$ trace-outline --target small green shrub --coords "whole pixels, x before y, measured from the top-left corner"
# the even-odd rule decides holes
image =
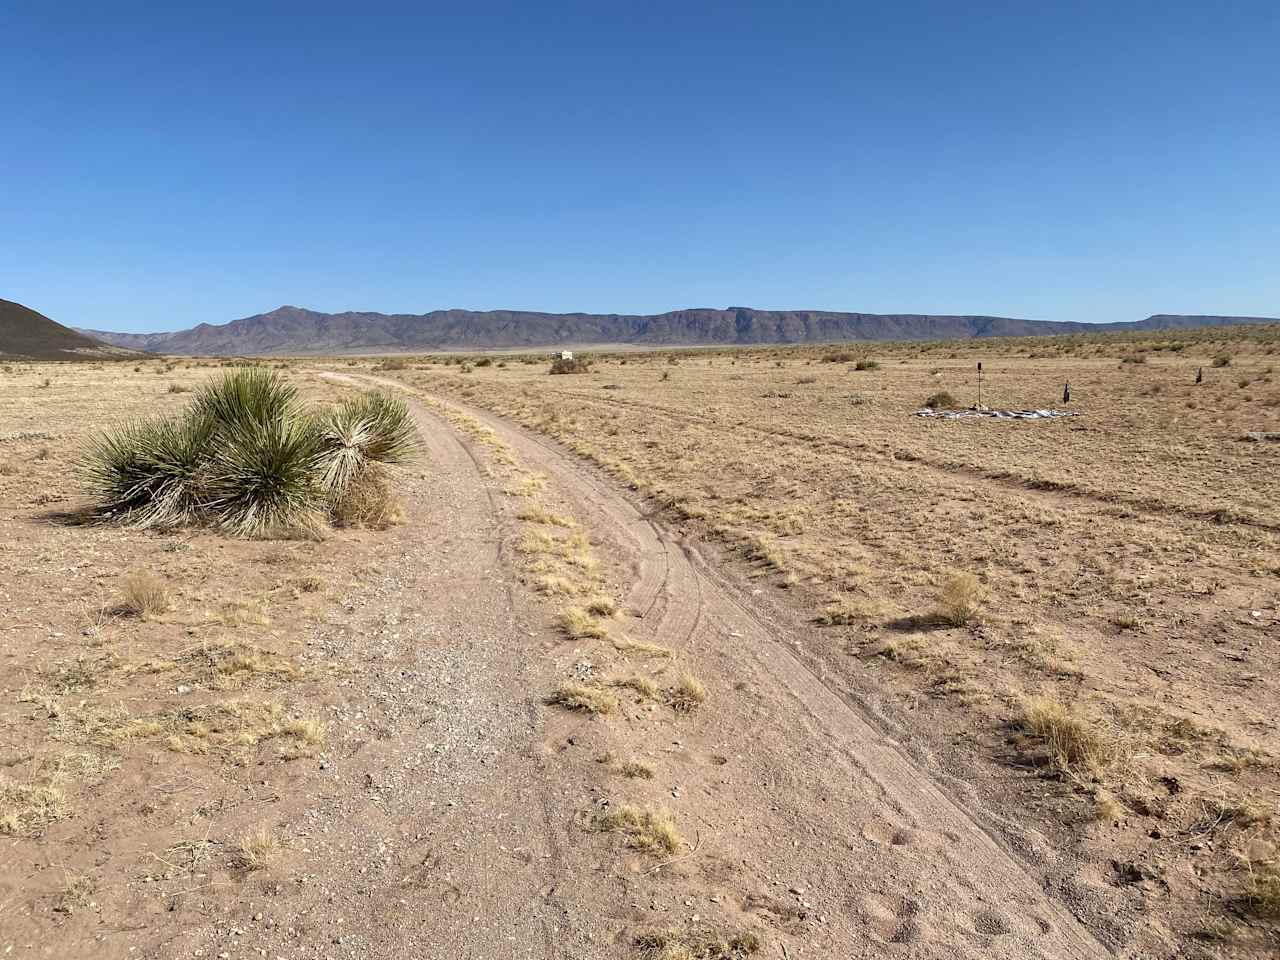
[[[877,361],[863,358],[857,361],[855,365],[855,371],[865,371],[879,369],[880,365]]]

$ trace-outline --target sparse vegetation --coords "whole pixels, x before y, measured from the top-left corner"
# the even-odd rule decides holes
[[[677,679],[669,694],[669,701],[671,706],[677,713],[684,714],[691,713],[705,702],[707,694],[705,687],[699,679],[689,672],[683,672]]]
[[[242,838],[239,843],[237,863],[242,868],[249,871],[263,870],[278,858],[283,848],[282,842],[265,826]]]
[[[933,409],[954,409],[960,406],[959,402],[948,392],[942,391],[932,394],[926,398],[922,405],[924,408]]]
[[[597,816],[595,822],[598,829],[608,832],[617,832],[624,835],[628,846],[641,852],[652,854],[671,854],[676,852],[685,841],[678,829],[673,815],[664,808],[646,807],[642,808],[631,804],[625,804]]]
[[[616,695],[597,685],[578,682],[566,682],[559,685],[548,698],[549,703],[559,705],[571,710],[600,715],[612,714],[618,709],[619,701]]]
[[[977,614],[982,594],[980,582],[974,575],[961,572],[948,577],[938,595],[937,619],[950,626],[962,626],[971,621]]]
[[[1023,722],[1028,731],[1042,742],[1046,749],[1050,763],[1064,775],[1085,775],[1096,779],[1119,757],[1121,747],[1118,737],[1103,726],[1101,722],[1090,719],[1049,697],[1036,697],[1028,700],[1023,708]]]
[[[761,946],[761,940],[755,932],[747,931],[728,934],[706,926],[684,931],[674,929],[646,931],[635,938],[634,944],[645,960],[741,960],[756,954]]]
[[[414,427],[403,402],[379,393],[350,400],[317,417],[303,412],[295,388],[264,368],[247,368],[227,375],[201,388],[185,413],[176,417],[134,422],[100,435],[83,454],[81,465],[86,482],[98,500],[99,517],[135,526],[164,528],[205,523],[244,537],[282,532],[316,532],[326,514],[341,520],[367,516],[385,517],[389,513],[385,474],[374,471],[375,465],[403,463],[415,448]]]
[[[555,375],[582,374],[590,372],[591,364],[589,360],[580,357],[572,358],[555,358],[548,373]]]
[[[143,618],[163,613],[169,608],[170,604],[167,587],[161,579],[152,573],[144,571],[132,574],[125,579],[122,586],[121,612]]]

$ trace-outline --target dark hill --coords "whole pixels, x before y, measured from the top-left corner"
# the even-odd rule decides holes
[[[549,347],[624,344],[646,346],[811,343],[865,340],[922,340],[1152,330],[1211,325],[1277,322],[1263,318],[1154,316],[1139,322],[1103,324],[1043,321],[974,315],[871,314],[805,310],[769,311],[746,308],[680,310],[657,315],[559,314],[502,310],[491,311],[441,310],[419,315],[364,312],[323,313],[286,305],[277,310],[217,325],[203,324],[188,330],[155,334],[117,334],[99,331],[83,331],[120,347],[186,355],[324,354]]]
[[[64,326],[29,308],[11,301],[0,299],[0,357],[45,360],[76,360],[126,358],[133,355],[132,351],[97,340]]]

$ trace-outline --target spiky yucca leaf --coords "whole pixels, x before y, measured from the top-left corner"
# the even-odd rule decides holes
[[[134,422],[94,437],[78,463],[86,484],[99,500],[99,511],[103,516],[141,527],[171,527],[194,521],[199,516],[204,496],[208,444],[213,427],[205,418],[187,416]]]
[[[323,451],[322,462],[322,483],[333,498],[339,498],[371,463],[395,464],[406,462],[418,447],[417,430],[407,406],[403,401],[383,393],[372,392],[347,400],[320,418],[319,426]]]
[[[296,388],[287,382],[276,372],[259,367],[247,367],[235,370],[205,385],[195,395],[191,407],[193,413],[211,421],[220,429],[232,430],[291,419],[298,415],[300,407]]]
[[[325,493],[319,484],[319,437],[313,424],[304,418],[287,418],[258,423],[244,423],[233,429],[219,429],[211,456],[207,508],[212,519],[220,527],[241,536],[259,536],[279,531],[301,530],[315,535],[326,503]]]

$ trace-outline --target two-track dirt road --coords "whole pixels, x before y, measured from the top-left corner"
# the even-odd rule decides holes
[[[1103,887],[1078,879],[1035,835],[1008,824],[932,765],[917,743],[903,746],[855,692],[824,679],[820,660],[805,650],[809,629],[769,596],[717,563],[711,548],[678,541],[622,490],[559,446],[478,409],[465,412],[494,430],[524,466],[547,476],[546,498],[587,528],[624,601],[614,633],[675,649],[707,685],[708,702],[689,718],[639,708],[588,720],[542,704],[547,690],[582,664],[584,650],[548,631],[552,611],[532,600],[518,578],[509,547],[519,526],[479,448],[426,405],[410,399],[429,446],[430,476],[412,510],[431,516],[424,541],[388,579],[387,600],[403,624],[388,653],[400,676],[449,675],[418,730],[406,730],[359,753],[361,771],[388,795],[342,812],[320,851],[333,890],[309,909],[313,918],[346,902],[345,935],[360,956],[630,956],[633,937],[644,928],[706,925],[762,931],[764,956],[1098,957],[1118,948],[1125,924],[1116,920]],[[593,809],[621,798],[670,808],[690,843],[664,865],[624,850],[614,837],[588,829]],[[603,751],[643,757],[657,773],[651,781],[617,783],[596,761]],[[358,872],[382,832],[396,835],[396,864],[381,888]],[[404,389],[393,381],[329,374],[330,381]],[[421,884],[405,897],[404,866],[417,870]],[[409,682],[404,701],[427,693]],[[465,746],[432,754],[441,741]]]

